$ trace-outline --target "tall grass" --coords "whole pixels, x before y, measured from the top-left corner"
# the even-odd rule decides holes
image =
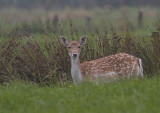
[[[0,82],[3,83],[7,82],[13,79],[18,79],[27,80],[43,85],[55,84],[64,85],[68,82],[71,82],[70,69],[70,60],[66,48],[60,43],[59,38],[60,35],[55,33],[53,35],[49,34],[41,35],[32,35],[27,32],[21,33],[21,30],[15,29],[3,38],[0,45]],[[142,37],[138,37],[142,39],[140,40],[134,39],[130,34],[130,32],[125,32],[124,36],[118,35],[114,29],[110,31],[106,31],[103,33],[95,28],[96,33],[95,31],[94,35],[88,34],[89,39],[82,49],[80,58],[82,62],[88,60],[92,60],[109,55],[121,52],[125,52],[140,58],[143,60],[143,64],[144,72],[147,77],[152,76],[152,74],[159,73],[160,59],[159,52],[160,54],[160,49],[158,48],[160,36],[158,31],[158,35],[152,39],[154,41],[147,41]],[[74,29],[74,25],[70,25],[70,29],[68,32],[71,30],[70,34],[67,35],[67,37],[70,37],[70,40],[77,40],[81,35]],[[57,31],[60,31],[60,30],[57,27]],[[110,32],[110,36],[109,37],[108,32]]]

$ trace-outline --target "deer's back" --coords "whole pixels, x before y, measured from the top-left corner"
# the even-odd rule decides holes
[[[112,55],[101,58],[91,61],[87,61],[80,64],[81,70],[83,76],[89,78],[89,79],[93,79],[98,77],[99,78],[115,78],[119,77],[130,76],[137,75],[137,73],[139,66],[139,58],[137,58],[131,55],[124,53],[120,53],[118,54]]]

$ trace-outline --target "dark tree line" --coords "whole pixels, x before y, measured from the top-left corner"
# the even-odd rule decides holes
[[[96,6],[99,7],[104,7],[106,5],[111,5],[113,7],[119,7],[123,5],[134,6],[141,6],[143,5],[158,6],[156,7],[160,6],[160,0],[0,0],[0,8],[2,8],[15,7],[28,9],[37,8],[51,9],[62,9],[66,7],[70,7],[77,8],[81,7],[88,8],[92,8]]]

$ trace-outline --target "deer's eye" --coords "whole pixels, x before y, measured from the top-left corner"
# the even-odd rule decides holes
[[[68,46],[67,48],[69,49],[72,48]]]
[[[77,47],[80,48],[80,46]]]

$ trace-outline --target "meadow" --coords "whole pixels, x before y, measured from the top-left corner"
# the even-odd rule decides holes
[[[123,80],[114,82],[106,83],[108,82],[96,84],[88,82],[83,84],[76,85],[76,86],[72,84],[68,84],[68,87],[54,87],[50,86],[42,87],[37,86],[37,85],[26,82],[20,82],[16,81],[12,82],[7,86],[0,86],[0,112],[3,113],[45,113],[43,112],[52,113],[99,113],[97,112],[104,113],[158,113],[160,109],[159,106],[160,98],[159,100],[160,92],[160,77],[154,77],[152,78],[145,78],[141,80],[134,80],[136,79],[128,80]]]
[[[59,112],[88,112],[110,112],[119,113],[123,112],[143,113],[158,112],[159,110],[160,82],[159,83],[160,69],[160,19],[159,17],[160,9],[147,7],[137,8],[124,6],[124,7],[117,9],[110,7],[100,8],[96,8],[92,10],[78,9],[67,9],[64,11],[55,11],[33,10],[28,11],[16,9],[4,9],[0,11],[0,91],[0,112],[4,113],[11,112]],[[100,83],[99,84],[88,82],[76,86],[72,84],[72,79],[70,73],[70,59],[68,55],[67,50],[60,42],[59,37],[63,35],[72,40],[79,40],[82,36],[87,35],[88,39],[86,44],[82,47],[81,52],[80,61],[92,60],[116,53],[123,52],[133,55],[142,59],[143,60],[144,78],[139,80],[133,79],[129,79],[112,82]]]

